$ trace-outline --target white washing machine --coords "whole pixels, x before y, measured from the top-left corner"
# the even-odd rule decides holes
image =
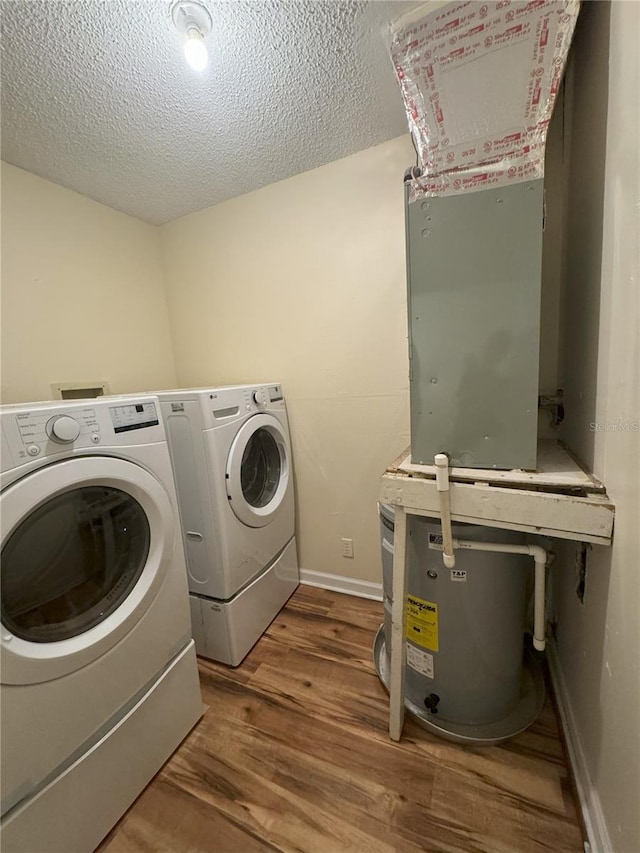
[[[95,848],[202,715],[203,710],[190,625],[185,567],[170,460],[157,398],[147,397],[5,406],[0,411],[2,438],[0,510],[2,543],[1,588],[1,655],[0,700],[2,714],[1,845],[9,853],[82,853]]]
[[[299,576],[294,528],[295,512],[290,440],[286,409],[281,385],[268,385],[179,390],[158,393],[175,474],[187,562],[193,631],[198,654],[235,666],[240,663],[297,587]]]

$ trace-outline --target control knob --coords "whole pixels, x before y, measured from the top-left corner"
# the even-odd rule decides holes
[[[268,392],[264,389],[259,389],[253,392],[253,399],[255,403],[259,406],[266,407],[269,402],[269,397]]]
[[[77,439],[80,433],[80,426],[76,420],[69,416],[64,415],[51,418],[46,425],[46,429],[47,433],[53,441],[64,444],[73,442]]]

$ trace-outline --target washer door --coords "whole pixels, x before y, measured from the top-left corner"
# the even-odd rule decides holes
[[[266,526],[274,517],[285,498],[289,487],[290,460],[290,450],[288,438],[279,421],[269,414],[258,414],[246,421],[236,435],[229,453],[226,472],[226,481],[229,504],[237,518],[246,525],[254,528]]]
[[[2,682],[12,684],[38,683],[65,675],[95,660],[117,643],[142,617],[152,603],[171,565],[176,521],[168,495],[160,483],[146,469],[122,459],[95,456],[70,459],[43,468],[8,487],[0,497],[2,556],[0,566]]]

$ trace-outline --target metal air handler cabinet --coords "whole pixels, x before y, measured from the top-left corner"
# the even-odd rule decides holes
[[[537,415],[544,193],[542,178],[460,195],[410,199],[415,169],[404,174],[409,336],[411,433],[412,462],[432,465],[435,453],[447,453],[451,466],[507,469],[536,467]]]

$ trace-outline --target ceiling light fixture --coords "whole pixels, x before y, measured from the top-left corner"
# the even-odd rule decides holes
[[[200,72],[206,68],[208,60],[208,54],[205,39],[212,29],[212,21],[209,12],[202,4],[188,0],[176,0],[171,9],[171,16],[175,27],[184,39],[184,52],[188,63],[193,70]]]

